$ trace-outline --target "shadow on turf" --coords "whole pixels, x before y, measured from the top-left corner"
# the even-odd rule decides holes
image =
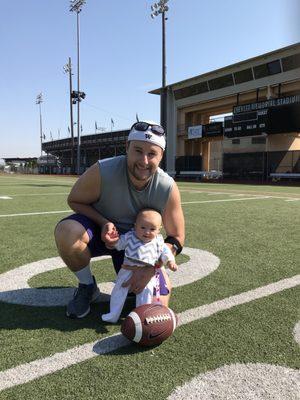
[[[66,332],[70,332],[86,328],[91,329],[100,334],[108,333],[109,332],[106,326],[101,319],[101,314],[109,312],[109,303],[97,303],[91,305],[91,313],[83,319],[72,319],[65,316],[65,307],[37,307],[11,304],[0,301],[0,329],[12,330],[16,329],[31,330],[46,328]],[[135,301],[131,299],[127,299],[121,316],[124,317],[135,307]]]
[[[126,338],[120,333],[119,334],[102,339],[102,340],[94,345],[93,351],[99,355],[103,355],[116,356],[132,354],[148,352],[155,349],[159,347],[160,345],[153,346],[149,347],[144,347],[130,341]],[[120,347],[116,350],[109,350],[116,347]]]
[[[58,184],[60,185],[56,184],[27,184],[23,183],[25,184],[21,184],[18,186],[25,186],[34,188],[35,187],[41,187],[45,188],[56,187],[66,187],[70,188],[72,187],[68,184]]]

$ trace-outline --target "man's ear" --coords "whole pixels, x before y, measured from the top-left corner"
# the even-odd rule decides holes
[[[164,150],[162,148],[161,150],[161,159],[159,163],[160,164],[162,162],[164,154]]]

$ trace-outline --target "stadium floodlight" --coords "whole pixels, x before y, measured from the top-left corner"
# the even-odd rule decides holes
[[[68,63],[63,66],[64,72],[68,74],[69,76],[69,93],[70,113],[70,123],[71,143],[71,174],[75,174],[74,150],[74,133],[73,112],[73,104],[76,104],[76,100],[75,103],[73,99],[72,80],[72,68],[71,59],[69,56]]]
[[[154,3],[151,7],[152,12],[150,16],[153,19],[161,14],[162,18],[162,85],[160,97],[161,104],[160,115],[161,125],[166,129],[167,115],[167,106],[166,102],[167,98],[166,93],[166,57],[165,34],[165,22],[167,19],[165,13],[170,9],[167,5],[168,0],[161,0],[157,3]]]
[[[86,3],[86,0],[72,0],[70,4],[70,12],[76,12],[77,18],[77,94],[81,93],[80,90],[80,55],[80,49],[79,40],[80,36],[79,27],[79,14],[82,10],[82,6]],[[80,145],[81,147],[80,138],[81,135],[80,130],[80,100],[81,100],[78,95],[77,102],[77,174],[80,175]],[[74,100],[73,103],[74,105]]]
[[[43,97],[42,92],[38,94],[36,98],[36,104],[39,104],[43,102]]]
[[[43,96],[42,92],[38,94],[36,98],[36,104],[39,105],[39,111],[40,129],[40,133],[41,151],[41,157],[42,155],[42,144],[43,138],[42,121],[42,117],[41,104],[43,101]]]
[[[81,12],[82,8],[82,7],[86,2],[86,0],[72,0],[70,4],[70,11],[73,12],[74,12],[74,11],[78,13]]]

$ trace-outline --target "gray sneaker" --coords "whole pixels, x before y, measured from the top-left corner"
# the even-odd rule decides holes
[[[100,295],[100,291],[96,283],[94,276],[93,277],[94,284],[88,285],[79,283],[78,287],[75,291],[72,299],[67,306],[66,315],[71,318],[82,318],[89,314],[90,310],[90,304],[96,300]]]

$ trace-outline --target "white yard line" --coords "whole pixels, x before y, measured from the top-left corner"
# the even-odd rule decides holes
[[[227,199],[212,200],[198,201],[183,202],[181,203],[182,205],[189,204],[199,204],[208,203],[227,202],[238,201],[255,200],[268,199],[271,197],[269,196],[265,196],[261,197],[257,197],[245,198]]]
[[[277,199],[279,199],[291,201],[296,201],[300,200],[300,198],[295,198],[288,196],[281,196],[269,194],[260,194],[240,193],[220,192],[214,192],[202,190],[185,190],[180,189],[180,192],[186,192],[192,194],[207,194],[208,196],[219,195],[227,195],[231,197],[240,196],[244,196],[259,197],[259,198],[263,197],[267,197]]]
[[[298,370],[276,365],[259,363],[234,363],[236,364],[225,365],[213,370],[200,374],[181,386],[175,388],[167,400],[203,399],[208,400],[222,400],[226,399],[243,400],[264,400],[268,399],[277,400],[293,400],[299,399],[300,372]]]
[[[297,342],[300,347],[300,320],[295,326],[293,332],[295,341]]]
[[[223,202],[241,201],[254,200],[270,199],[274,196],[255,196],[257,197],[245,198],[224,199],[212,200],[194,201],[186,202],[182,202],[181,205],[194,204],[214,203]],[[56,214],[70,212],[73,210],[68,210],[55,211],[43,212],[22,213],[14,214],[0,214],[0,218],[9,217],[28,216],[37,215]],[[300,200],[300,199],[295,199],[291,200],[288,201],[295,201]]]
[[[70,209],[68,210],[55,211],[41,212],[24,213],[12,214],[0,214],[0,218],[9,217],[27,216],[37,215],[54,214],[65,213],[73,211]]]
[[[241,187],[238,189],[232,189],[224,188],[224,192],[223,192],[222,188],[219,187],[215,189],[212,188],[190,187],[189,186],[183,187],[179,185],[179,190],[183,191],[202,192],[211,192],[209,193],[217,192],[221,192],[228,194],[230,194],[241,193],[241,189],[244,194],[250,195],[254,194],[259,195],[259,194],[274,195],[293,196],[298,195],[299,190],[296,191],[292,193],[291,192],[277,191],[262,191],[260,186],[257,187],[261,190],[252,190],[242,189]]]
[[[67,180],[71,178],[61,179],[62,180],[55,178],[57,177],[50,178],[49,176],[49,179],[45,178],[45,179],[20,177],[4,177],[2,180],[0,176],[0,181],[1,183],[5,182],[5,183],[10,185],[14,185],[14,181],[20,180],[23,181],[38,182],[65,183],[74,183],[75,180],[79,178],[75,177],[74,176],[74,180]],[[10,180],[11,181],[6,183],[5,180],[11,178]]]
[[[22,384],[26,383],[76,364],[110,352],[116,350],[129,344],[129,341],[120,333],[105,338],[99,341],[88,343],[48,357],[20,365],[1,372],[0,373],[0,391]],[[231,309],[233,307],[266,297],[271,295],[294,287],[300,285],[300,274],[293,277],[289,278],[233,296],[205,305],[188,310],[178,314],[179,322],[179,326],[201,319],[205,318],[222,311]]]
[[[218,192],[203,190],[199,190],[183,189],[179,188],[180,192],[187,192],[193,194],[201,193],[211,195],[230,195],[235,194],[237,193],[223,192]],[[249,196],[251,196],[251,194],[246,194]],[[239,195],[241,194],[236,194]]]
[[[12,199],[12,197],[6,196],[0,196],[0,200],[8,200]]]
[[[15,268],[4,273],[0,274],[0,302],[4,302],[23,305],[41,307],[65,306],[72,298],[74,293],[74,288],[31,288],[28,281],[33,277],[39,274],[61,268],[65,268],[65,264],[60,257],[54,257],[37,261]],[[200,249],[184,247],[182,253],[191,257],[188,261],[182,264],[176,274],[171,272],[170,277],[172,287],[177,287],[187,285],[199,280],[210,274],[218,268],[220,264],[220,259],[211,253]],[[100,302],[108,301],[113,287],[113,282],[102,282],[98,285],[101,293]],[[109,256],[101,256],[92,259],[95,261],[112,258]]]
[[[258,200],[271,198],[268,196],[264,196],[266,197],[258,197],[246,198],[228,199],[212,200],[200,201],[182,202],[182,205],[191,204],[211,203],[222,202],[240,201],[251,200]],[[28,216],[37,215],[56,214],[70,212],[73,210],[69,209],[71,210],[52,211],[46,212],[36,212],[28,213],[8,214],[0,214],[0,218],[9,217]]]
[[[57,193],[41,193],[29,194],[31,193],[25,194],[9,194],[8,196],[14,197],[18,197],[37,196],[48,196],[63,195],[67,195],[70,193],[68,192],[59,192]],[[1,200],[1,196],[0,198]]]

